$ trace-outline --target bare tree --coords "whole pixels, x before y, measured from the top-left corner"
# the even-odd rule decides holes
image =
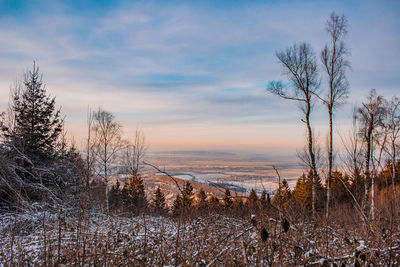
[[[22,82],[17,79],[16,79],[10,88],[9,99],[7,113],[6,112],[7,116],[8,127],[9,131],[13,131],[15,127],[16,121],[14,109],[13,107],[16,105],[16,100],[21,98],[23,93]]]
[[[121,149],[122,145],[121,134],[121,127],[119,123],[115,121],[113,114],[100,108],[95,112],[93,118],[93,130],[95,131],[96,139],[96,144],[95,148],[96,154],[96,158],[98,163],[99,171],[100,176],[103,178],[106,185],[106,204],[107,212],[109,209],[109,197],[108,186],[109,178],[111,173],[111,169],[115,163],[118,153]]]
[[[360,137],[358,124],[357,109],[353,109],[352,125],[348,132],[347,136],[344,136],[339,133],[339,137],[340,137],[345,150],[345,154],[344,154],[342,159],[345,172],[350,174],[351,180],[351,185],[350,189],[342,179],[340,180],[344,187],[348,195],[353,201],[353,206],[360,214],[361,219],[366,223],[368,223],[368,220],[364,212],[360,203],[362,192],[363,182],[361,174],[362,164],[362,146]]]
[[[347,34],[347,22],[344,15],[339,16],[333,12],[326,24],[326,30],[330,36],[331,45],[325,45],[324,49],[321,52],[320,57],[323,67],[323,69],[327,76],[329,91],[325,97],[319,97],[328,110],[329,120],[328,170],[327,185],[326,217],[328,220],[329,215],[330,193],[330,185],[332,177],[333,165],[333,115],[335,108],[345,100],[348,96],[348,91],[349,85],[345,74],[346,70],[349,66],[349,63],[346,59],[348,52],[342,38]]]
[[[315,152],[313,145],[313,137],[310,119],[313,103],[313,96],[316,95],[319,84],[317,65],[315,55],[310,45],[302,42],[301,44],[292,46],[284,51],[276,53],[276,55],[283,68],[283,73],[288,79],[290,83],[290,86],[285,86],[280,82],[273,81],[268,84],[268,91],[285,99],[295,101],[300,104],[300,108],[304,115],[304,117],[301,121],[305,123],[307,131],[308,151],[310,162],[310,166],[313,174],[312,197],[312,210],[313,216],[315,219],[316,186],[316,182],[318,175],[316,164]]]
[[[8,105],[6,112],[0,113],[0,128],[1,132],[0,137],[0,141],[5,142],[11,142],[16,143],[15,138],[16,118],[14,108],[16,104],[16,100],[21,98],[23,90],[22,86],[22,82],[16,79],[10,87]]]
[[[397,199],[395,185],[396,172],[396,168],[398,140],[400,136],[400,98],[394,97],[389,101],[385,101],[386,112],[383,121],[383,126],[387,134],[388,142],[389,143],[386,147],[386,151],[390,158],[391,163],[392,167],[392,178],[391,176],[394,203],[394,207],[397,207]]]
[[[143,161],[147,148],[145,141],[145,137],[143,132],[139,129],[136,129],[134,138],[133,143],[128,144],[125,148],[125,152],[123,156],[123,168],[124,172],[128,173],[134,176],[138,175],[141,171],[143,163]]]
[[[350,174],[353,186],[353,192],[357,201],[361,200],[360,199],[359,187],[361,186],[362,181],[361,172],[363,163],[362,158],[362,139],[360,139],[357,112],[354,108],[352,119],[352,125],[348,132],[347,136],[339,135],[345,151],[342,160],[344,164],[342,165],[345,167],[345,171]]]
[[[388,134],[386,130],[381,126],[383,126],[382,122],[387,109],[382,105],[381,113],[379,120],[376,125],[374,133],[371,138],[371,167],[372,165],[371,174],[371,216],[373,221],[375,218],[375,206],[376,200],[375,196],[376,192],[376,188],[375,183],[379,172],[381,172],[384,168],[382,162],[383,157],[383,153],[387,146],[387,140]],[[384,103],[386,99],[382,98],[382,103]]]
[[[383,98],[376,95],[376,92],[373,88],[369,93],[366,103],[362,103],[362,107],[357,110],[360,115],[361,131],[361,135],[364,140],[364,144],[366,145],[365,152],[365,163],[364,167],[365,183],[365,189],[364,196],[363,207],[365,214],[368,214],[369,206],[369,196],[370,186],[372,186],[373,190],[371,198],[373,204],[375,201],[374,191],[375,183],[374,174],[371,178],[371,174],[370,165],[372,157],[372,153],[374,146],[373,140],[373,136],[377,127],[381,121],[382,117],[384,113],[383,102]],[[374,205],[372,205],[371,214],[374,218]]]
[[[91,175],[92,177],[93,166],[95,162],[96,144],[96,135],[95,137],[96,132],[94,130],[94,117],[93,119],[94,114],[90,107],[88,107],[87,114],[87,136],[85,146],[86,153],[85,158],[85,185],[87,193],[88,193],[90,183]]]

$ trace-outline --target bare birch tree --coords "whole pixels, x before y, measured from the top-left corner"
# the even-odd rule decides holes
[[[125,148],[125,152],[123,156],[123,171],[130,174],[134,177],[140,173],[142,166],[144,157],[147,149],[144,133],[140,129],[136,129],[134,138],[133,143],[129,143]]]
[[[326,217],[328,220],[329,214],[330,200],[331,194],[330,185],[332,177],[333,165],[333,115],[335,108],[345,100],[348,96],[348,91],[349,85],[345,74],[346,70],[349,66],[349,63],[346,59],[348,52],[344,43],[342,40],[347,32],[347,22],[344,15],[339,16],[333,12],[326,24],[326,30],[330,36],[331,45],[326,45],[319,55],[323,66],[323,69],[327,76],[329,91],[325,97],[319,97],[327,108],[329,117],[328,161],[327,190],[326,213]]]
[[[122,145],[121,134],[121,127],[119,123],[115,121],[115,117],[109,112],[99,108],[97,112],[93,115],[93,130],[95,131],[96,139],[96,157],[99,167],[99,174],[104,180],[106,187],[106,208],[109,212],[109,193],[108,186],[109,178],[111,173],[111,169],[115,163],[118,153],[121,149]]]
[[[382,105],[380,117],[375,128],[374,134],[372,135],[371,146],[371,164],[372,168],[370,174],[371,172],[371,219],[375,221],[376,197],[376,180],[378,176],[378,173],[384,169],[382,162],[383,157],[383,153],[387,145],[387,140],[388,134],[383,127],[382,121],[386,112],[386,108]],[[386,100],[382,98],[382,103]]]
[[[313,103],[313,98],[316,94],[319,87],[319,83],[317,65],[315,55],[310,45],[303,43],[297,45],[296,44],[283,51],[276,53],[276,55],[283,68],[283,74],[289,79],[289,85],[287,86],[281,82],[271,81],[268,86],[268,91],[282,98],[298,102],[300,104],[300,108],[304,115],[304,119],[300,120],[306,124],[308,145],[307,146],[311,170],[313,174],[312,193],[312,210],[313,216],[315,219],[316,193],[316,183],[318,175],[316,164],[315,152],[313,145],[313,137],[310,119]]]
[[[87,195],[89,192],[90,180],[92,176],[93,172],[93,169],[96,158],[96,133],[94,130],[94,112],[90,109],[92,108],[88,107],[87,114],[87,136],[85,142],[85,153],[86,151],[85,160],[85,190]]]
[[[361,174],[362,166],[362,140],[360,137],[358,124],[357,109],[353,109],[352,125],[348,132],[347,136],[339,135],[343,144],[345,152],[342,159],[345,170],[350,175],[351,179],[351,188],[347,187],[343,180],[341,181],[347,192],[349,196],[353,201],[353,206],[360,214],[361,219],[366,223],[368,222],[366,215],[362,209],[362,205],[360,201],[362,196],[363,182]]]
[[[384,112],[383,103],[383,98],[376,95],[376,92],[373,88],[369,93],[366,103],[362,103],[362,107],[357,110],[360,115],[361,131],[361,135],[364,140],[365,148],[365,163],[364,167],[365,183],[365,188],[363,205],[364,213],[368,215],[369,205],[369,194],[371,183],[374,188],[375,182],[374,175],[371,176],[370,164],[372,159],[372,152],[374,147],[374,143],[373,136],[375,133],[375,131],[381,120]],[[372,217],[374,217],[374,209],[372,209],[371,212]],[[372,201],[374,204],[374,193],[372,196]]]

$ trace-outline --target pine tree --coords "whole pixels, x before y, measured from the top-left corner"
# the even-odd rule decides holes
[[[223,199],[223,203],[225,207],[231,207],[233,203],[230,190],[227,188],[226,187]]]
[[[283,179],[279,189],[276,192],[272,200],[272,204],[275,206],[279,207],[284,210],[288,207],[292,198],[292,193],[290,188],[288,184],[286,179]]]
[[[246,204],[251,208],[256,208],[257,203],[258,199],[256,192],[254,189],[251,189],[250,194],[249,192],[248,198]]]
[[[111,187],[109,194],[109,205],[111,209],[113,209],[120,208],[121,204],[121,194],[120,183],[118,179],[117,178],[117,182]]]
[[[355,168],[352,172],[349,179],[351,183],[350,188],[351,192],[354,196],[356,200],[360,203],[362,202],[364,196],[365,184],[365,178],[361,173],[361,168]]]
[[[152,204],[156,212],[160,213],[164,213],[166,209],[166,203],[165,196],[160,187],[158,186],[155,192],[154,191],[154,196],[152,200]]]
[[[303,205],[307,205],[312,202],[311,201],[311,195],[312,181],[303,173],[301,177],[299,177],[296,183],[295,187],[293,191],[293,195],[294,199],[298,204]]]
[[[397,184],[400,178],[400,160],[397,160],[394,165],[395,168],[393,169],[393,165],[391,160],[388,160],[385,165],[383,169],[379,174],[377,178],[377,182],[378,188],[383,189],[381,188],[387,187],[392,185],[393,180],[395,184]],[[394,169],[394,179],[392,179],[393,177],[393,171]]]
[[[307,175],[303,174],[297,181],[296,185],[293,191],[293,197],[297,204],[307,209],[312,209],[312,182],[313,176],[312,171],[309,171]],[[318,205],[316,206],[317,210],[323,207],[324,191],[320,177],[317,177],[316,184],[316,197]]]
[[[190,182],[188,181],[186,181],[184,188],[182,193],[183,193],[182,197],[182,201],[184,208],[189,208],[192,206],[193,202],[194,195],[193,190],[193,188]]]
[[[147,206],[147,202],[145,194],[144,186],[143,181],[140,175],[138,174],[130,177],[128,181],[124,186],[122,190],[122,195],[124,206],[130,211],[136,213],[140,211],[144,211]]]
[[[204,190],[201,188],[197,194],[197,196],[196,194],[198,200],[197,201],[197,205],[198,209],[203,209],[207,207],[207,205],[208,207],[207,196]]]
[[[180,194],[177,194],[177,195],[172,208],[172,211],[174,215],[178,215],[182,213],[183,212],[187,212],[192,206],[194,197],[193,188],[190,182],[186,181],[183,189]]]
[[[212,195],[209,200],[209,204],[211,208],[216,209],[218,209],[220,206],[220,202],[218,198],[216,196]]]
[[[39,69],[34,63],[33,70],[26,73],[24,79],[22,92],[14,94],[12,110],[15,122],[13,134],[13,138],[17,145],[25,155],[36,163],[41,163],[55,157],[56,151],[57,140],[63,128],[63,120],[60,116],[60,109],[55,110],[55,99],[47,95],[45,87],[42,81],[42,77],[39,73]]]
[[[12,173],[13,177],[17,178],[15,182],[11,179],[6,183],[12,186],[13,195],[33,200],[38,200],[44,197],[54,199],[55,196],[65,195],[65,188],[79,175],[76,167],[71,165],[78,162],[69,161],[65,156],[60,157],[58,141],[63,128],[63,120],[60,116],[60,109],[56,110],[55,103],[55,99],[47,95],[45,86],[39,73],[39,69],[34,63],[32,71],[27,71],[22,82],[12,89],[9,106],[8,123],[2,120],[1,125],[1,134],[0,138],[5,149],[7,160],[13,163],[14,169]],[[68,150],[64,148],[64,153]],[[0,197],[0,202],[4,201]]]
[[[331,201],[334,202],[338,203],[349,200],[349,195],[347,190],[350,188],[349,177],[338,171],[334,171],[332,172],[331,185],[331,194],[332,198]]]
[[[201,188],[197,194],[197,196],[199,203],[206,202],[207,196],[204,190]]]

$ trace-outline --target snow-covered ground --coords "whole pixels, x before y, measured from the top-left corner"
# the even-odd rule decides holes
[[[0,265],[6,266],[15,265],[53,265],[57,264],[98,266],[113,265],[131,266],[136,265],[163,266],[236,266],[244,264],[251,266],[264,266],[271,265],[286,266],[321,265],[325,263],[351,266],[357,261],[362,265],[368,262],[376,266],[390,265],[395,266],[399,265],[400,236],[397,230],[378,231],[374,228],[364,232],[357,225],[339,226],[322,226],[304,223],[291,224],[287,219],[277,220],[264,215],[257,214],[251,217],[245,218],[214,214],[192,217],[170,218],[146,215],[135,217],[109,216],[99,213],[91,212],[86,216],[77,217],[74,212],[63,211],[59,214],[41,211],[30,211],[23,214],[4,214],[0,216]]]

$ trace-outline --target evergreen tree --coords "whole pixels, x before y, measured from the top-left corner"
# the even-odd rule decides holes
[[[198,209],[203,209],[207,207],[208,206],[207,197],[207,196],[204,190],[201,188],[197,194],[196,196],[197,196],[198,201],[197,205]]]
[[[0,195],[0,202],[8,202],[16,196],[38,201],[44,197],[55,200],[55,197],[65,196],[66,192],[78,192],[73,188],[66,189],[69,185],[76,184],[79,176],[79,157],[72,153],[68,153],[67,143],[64,139],[63,151],[59,151],[59,138],[63,128],[63,120],[60,116],[60,109],[56,110],[55,99],[48,96],[38,67],[34,64],[32,71],[27,71],[22,82],[12,89],[7,122],[2,118],[0,125],[2,146],[4,154],[13,167],[12,175],[7,175],[7,186],[12,192],[10,199],[3,199]]]
[[[194,195],[193,190],[193,188],[190,182],[188,181],[187,180],[183,189],[182,202],[184,208],[189,208],[192,206],[193,202]]]
[[[152,204],[156,212],[163,213],[165,212],[166,208],[166,203],[165,196],[160,187],[158,186],[155,192],[154,191],[154,196],[152,200]]]
[[[204,190],[201,188],[197,194],[197,196],[199,203],[206,202],[207,196]]]
[[[65,154],[58,156],[53,165],[56,168],[53,168],[55,175],[53,180],[57,181],[60,180],[59,186],[57,186],[53,192],[57,192],[57,195],[64,195],[68,192],[71,197],[69,201],[77,204],[81,196],[77,195],[82,192],[84,185],[83,179],[85,170],[85,164],[80,153],[73,143],[70,145],[67,144],[65,150]]]
[[[350,182],[350,189],[353,195],[358,202],[361,203],[364,196],[365,184],[365,178],[361,173],[361,168],[355,168],[355,170],[352,170],[352,172],[349,178]]]
[[[332,198],[331,200],[332,202],[341,203],[341,202],[349,200],[349,195],[347,190],[350,188],[349,177],[338,171],[334,171],[332,172],[331,185],[331,194]]]
[[[378,188],[382,189],[382,188],[386,187],[391,186],[393,181],[394,181],[396,185],[399,181],[400,179],[400,160],[397,160],[395,165],[394,166],[395,175],[394,173],[394,179],[392,179],[393,175],[393,165],[391,160],[388,160],[385,165],[383,169],[379,174],[377,178],[377,182]]]
[[[220,206],[220,202],[218,198],[216,196],[212,195],[209,200],[209,204],[211,208],[216,209],[218,209]]]
[[[299,177],[296,183],[295,187],[293,191],[293,196],[296,203],[303,205],[307,205],[307,203],[311,203],[311,195],[312,181],[303,173],[301,177]]]
[[[190,182],[186,181],[183,189],[181,193],[182,194],[177,194],[176,198],[173,204],[172,211],[174,215],[178,215],[182,213],[183,212],[187,212],[192,206],[194,197],[193,188]]]
[[[223,199],[223,203],[225,207],[231,207],[233,203],[230,190],[227,188],[226,187]]]
[[[117,178],[117,182],[111,187],[109,194],[109,204],[111,209],[116,209],[121,207],[121,194],[120,183],[118,179]]]
[[[297,181],[296,185],[293,191],[293,197],[297,204],[307,209],[312,209],[312,192],[313,174],[310,170],[307,175],[303,174]],[[324,191],[320,177],[317,177],[316,184],[316,198],[318,205],[315,207],[319,209],[323,207]]]
[[[128,181],[124,186],[121,193],[124,206],[126,208],[130,211],[136,213],[140,211],[144,211],[147,206],[147,202],[145,194],[144,186],[143,181],[140,175],[138,174],[130,177]]]
[[[56,110],[55,105],[55,99],[47,95],[45,87],[42,81],[42,77],[39,73],[39,68],[34,64],[33,69],[25,74],[22,91],[14,93],[12,109],[15,123],[13,133],[12,139],[25,155],[36,163],[41,163],[55,157],[56,151],[57,140],[63,128],[63,120],[60,116],[60,109]]]
[[[272,200],[272,204],[275,206],[280,208],[284,210],[287,208],[291,201],[292,197],[292,193],[290,188],[288,184],[286,179],[283,179],[280,186],[276,192]]]
[[[255,190],[253,189],[252,188],[248,196],[248,198],[246,204],[251,208],[255,208],[257,204],[258,200],[258,198]]]

